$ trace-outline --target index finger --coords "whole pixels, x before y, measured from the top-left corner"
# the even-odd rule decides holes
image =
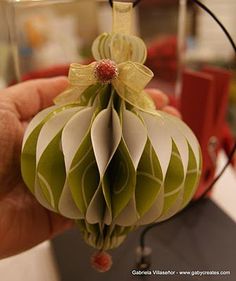
[[[24,82],[10,87],[2,91],[2,94],[6,96],[4,97],[13,104],[21,120],[28,120],[38,113],[38,112],[47,107],[53,104],[53,99],[60,93],[68,86],[68,81],[66,77],[55,77],[57,78],[52,78],[38,79]]]

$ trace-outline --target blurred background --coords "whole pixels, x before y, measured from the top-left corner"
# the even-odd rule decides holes
[[[219,152],[223,152],[226,161],[233,145],[236,132],[236,58],[232,47],[219,27],[208,14],[191,1],[183,0],[142,0],[135,9],[134,24],[134,33],[142,38],[147,44],[148,54],[146,64],[154,72],[155,76],[150,85],[160,89],[169,95],[171,104],[177,107],[181,112],[184,120],[193,130],[198,138],[203,150],[203,174],[198,192],[202,192],[213,178],[217,169]],[[0,0],[0,89],[24,80],[61,75],[67,75],[70,63],[75,62],[86,64],[93,60],[91,52],[91,45],[96,36],[103,32],[111,32],[112,11],[108,1],[102,0]],[[222,22],[236,42],[236,0],[202,0],[217,16]],[[58,276],[51,266],[51,278],[44,276],[30,280],[57,280]],[[51,246],[46,244],[36,251],[47,251],[46,261],[51,259]],[[21,280],[11,277],[2,280]],[[11,267],[11,262],[6,262],[5,267]],[[233,158],[232,166],[235,171],[235,162]]]
[[[68,66],[71,62],[86,63],[92,59],[90,48],[92,42],[97,35],[105,31],[111,31],[111,9],[107,1],[83,0],[30,0],[1,0],[0,8],[0,88],[4,87],[14,82],[37,77],[61,74],[67,74]],[[143,0],[135,9],[134,32],[143,38],[147,44],[148,50],[148,56],[146,64],[153,70],[156,75],[153,84],[169,94],[176,92],[176,81],[181,65],[196,70],[201,69],[205,64],[219,66],[232,71],[233,76],[230,87],[228,117],[233,129],[236,127],[233,123],[236,105],[235,56],[233,51],[225,36],[208,14],[200,9],[191,1],[182,0],[182,12],[180,5],[181,1],[175,0]],[[203,0],[202,2],[208,5],[224,24],[234,39],[236,37],[236,19],[235,14],[236,4],[234,0],[223,1],[219,0]],[[178,34],[183,37],[178,39]]]

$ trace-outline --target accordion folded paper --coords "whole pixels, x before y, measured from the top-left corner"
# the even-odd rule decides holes
[[[152,71],[143,65],[146,55],[146,49],[142,40],[134,36],[118,33],[123,27],[118,24],[125,13],[129,19],[133,4],[114,2],[113,6],[115,22],[112,34],[102,34],[94,42],[92,49],[96,61],[87,66],[72,64],[69,72],[70,87],[55,100],[56,105],[42,111],[31,121],[24,136],[21,161],[22,175],[27,186],[43,206],[68,218],[75,219],[80,228],[85,241],[90,245],[102,251],[119,246],[130,231],[139,226],[165,220],[176,214],[188,204],[195,192],[199,180],[201,168],[201,154],[198,142],[191,130],[180,120],[166,113],[155,110],[152,101],[143,90],[152,77]]]

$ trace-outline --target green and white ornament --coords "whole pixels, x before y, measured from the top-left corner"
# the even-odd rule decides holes
[[[199,180],[201,168],[201,152],[197,139],[187,125],[175,117],[154,109],[153,103],[143,90],[152,77],[152,72],[143,65],[146,55],[146,49],[142,40],[134,36],[118,33],[119,12],[132,10],[132,4],[114,2],[113,6],[116,23],[112,34],[102,34],[95,41],[92,48],[94,56],[97,61],[87,66],[72,64],[69,75],[70,87],[56,99],[56,105],[41,111],[29,124],[23,140],[21,162],[22,176],[27,186],[41,204],[46,208],[76,221],[86,242],[93,247],[102,251],[117,247],[123,242],[129,232],[139,226],[165,220],[173,216],[187,205],[195,193]]]

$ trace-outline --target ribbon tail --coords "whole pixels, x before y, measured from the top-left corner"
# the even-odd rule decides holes
[[[128,61],[129,62],[122,63],[118,65],[119,76],[112,81],[113,86],[120,97],[133,106],[143,111],[148,112],[153,114],[157,114],[155,109],[155,105],[153,101],[144,90],[146,86],[150,81],[153,76],[153,74],[151,70],[145,66],[139,63]]]
[[[140,92],[136,92],[133,90],[129,88],[118,79],[112,83],[116,91],[119,96],[128,103],[140,110],[146,112],[157,115],[157,111],[155,109],[155,105],[153,101],[144,90]]]
[[[81,94],[89,87],[87,86],[83,87],[69,86],[68,89],[67,89],[58,96],[53,100],[55,105],[60,105],[77,102],[81,99],[80,98]]]

